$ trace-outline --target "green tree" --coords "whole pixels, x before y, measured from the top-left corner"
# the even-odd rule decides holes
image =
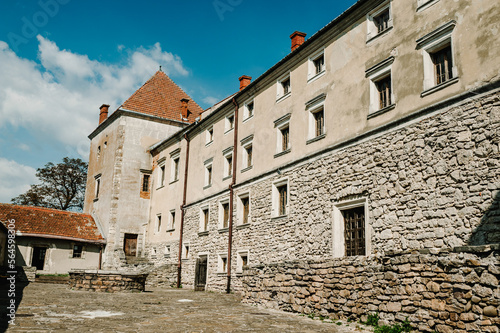
[[[35,206],[51,208],[63,210],[82,210],[83,206],[87,175],[87,163],[78,158],[76,159],[64,157],[62,163],[54,164],[51,162],[47,163],[44,168],[38,168],[36,175],[40,179],[40,184],[31,185],[31,187],[27,192],[16,197],[10,201],[15,204]]]

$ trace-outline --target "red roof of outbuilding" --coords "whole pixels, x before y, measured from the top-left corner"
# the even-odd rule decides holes
[[[0,221],[7,226],[10,220],[14,220],[16,233],[20,236],[37,236],[49,238],[65,238],[91,242],[104,242],[104,239],[99,231],[95,222],[91,215],[67,211],[38,207],[13,205],[9,204],[0,204]]]
[[[121,108],[146,114],[153,115],[158,117],[181,121],[181,99],[188,99],[188,109],[190,113],[188,118],[188,122],[192,123],[204,110],[188,95],[178,86],[162,71],[157,71],[150,79],[129,98],[122,104]]]

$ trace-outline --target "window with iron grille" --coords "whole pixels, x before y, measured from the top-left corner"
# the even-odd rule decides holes
[[[146,174],[143,175],[142,191],[145,192],[149,192],[149,185],[150,175]]]
[[[379,95],[379,109],[382,109],[391,105],[392,104],[391,97],[391,77],[390,75],[380,80],[376,82],[375,82]]]
[[[365,216],[364,207],[362,206],[354,208],[351,209],[343,210],[342,213],[344,220],[345,251],[346,256],[366,255],[365,244]]]
[[[452,58],[451,47],[450,45],[438,51],[431,54],[432,61],[434,65],[435,81],[436,84],[440,84],[453,78],[453,63]]]

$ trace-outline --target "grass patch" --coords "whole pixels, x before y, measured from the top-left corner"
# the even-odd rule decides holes
[[[367,320],[364,324],[375,327],[374,328],[374,333],[396,333],[411,332],[411,327],[410,323],[406,317],[405,321],[401,324],[385,325],[379,326],[379,317],[378,313],[373,313],[375,314],[368,314],[368,316]]]

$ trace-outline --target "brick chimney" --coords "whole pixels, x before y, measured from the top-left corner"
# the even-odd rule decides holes
[[[291,51],[293,51],[302,44],[304,43],[305,39],[306,33],[296,31],[290,35],[291,41]]]
[[[186,119],[187,121],[188,115],[188,105],[189,99],[184,98],[180,100],[181,102],[181,114],[182,118]]]
[[[251,82],[252,77],[245,75],[244,75],[239,78],[240,84],[240,91],[250,84]]]
[[[109,105],[105,104],[104,104],[98,109],[100,109],[99,120],[99,124],[100,124],[105,121],[108,117],[108,113]]]

